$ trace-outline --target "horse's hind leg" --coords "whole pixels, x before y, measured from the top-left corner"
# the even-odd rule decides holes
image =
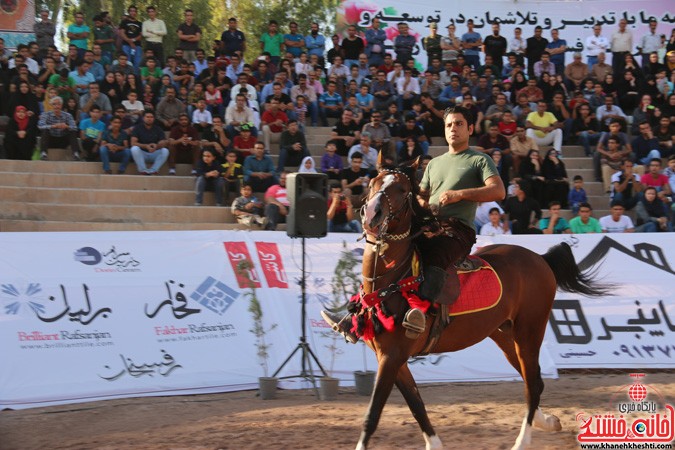
[[[406,362],[399,370],[395,383],[405,400],[418,424],[423,432],[424,438],[426,442],[426,450],[438,450],[443,448],[442,444],[435,432],[431,424],[424,404],[416,384],[408,366]]]
[[[541,376],[538,361],[539,352],[538,347],[533,351],[528,349],[529,345],[520,346],[516,347],[511,326],[500,330],[496,330],[490,337],[501,349],[509,362],[523,377],[528,405],[528,413],[523,422],[520,433],[513,448],[514,450],[526,448],[531,443],[531,425],[546,431],[560,431],[562,427],[557,416],[544,414],[539,407],[540,399],[544,386]]]

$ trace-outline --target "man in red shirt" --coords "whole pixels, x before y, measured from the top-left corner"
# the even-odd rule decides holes
[[[663,201],[668,202],[667,197],[671,195],[672,193],[668,177],[662,173],[661,169],[662,165],[662,159],[654,158],[650,160],[649,167],[649,171],[642,176],[640,182],[646,187],[652,187],[656,188],[658,197]]]
[[[261,118],[262,131],[263,135],[263,140],[265,147],[268,151],[272,151],[270,146],[271,140],[278,144],[281,134],[286,128],[288,121],[288,117],[279,107],[280,103],[278,99],[272,98],[270,102],[270,107],[263,114]]]

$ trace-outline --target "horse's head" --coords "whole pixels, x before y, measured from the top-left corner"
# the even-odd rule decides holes
[[[377,176],[371,180],[369,193],[363,208],[362,220],[364,229],[368,233],[379,236],[389,235],[409,231],[412,219],[414,195],[416,194],[415,173],[417,162],[405,166],[395,167],[381,167]]]

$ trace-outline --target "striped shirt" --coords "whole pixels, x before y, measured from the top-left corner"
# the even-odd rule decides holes
[[[77,131],[77,126],[71,114],[70,114],[62,110],[58,116],[54,111],[49,111],[41,114],[39,119],[38,126],[39,130],[48,130],[51,136],[64,136],[73,131]],[[53,125],[63,123],[68,124],[68,128],[52,128]]]

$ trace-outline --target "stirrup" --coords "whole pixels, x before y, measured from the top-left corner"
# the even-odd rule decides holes
[[[346,320],[352,316],[349,314],[344,315],[341,319],[336,315],[334,315],[329,312],[322,310],[320,313],[325,322],[329,324],[333,330],[343,335],[346,341],[350,343],[355,344],[358,342],[359,338],[357,335],[350,330],[351,320]]]
[[[402,325],[406,330],[405,334],[407,338],[412,339],[416,339],[425,331],[426,323],[426,319],[424,313],[420,309],[414,308],[409,310],[406,314],[402,323]]]

